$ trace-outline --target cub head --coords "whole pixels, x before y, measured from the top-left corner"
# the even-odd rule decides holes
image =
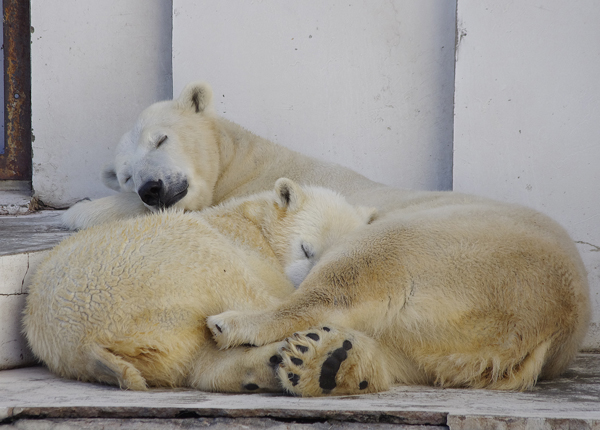
[[[301,186],[286,178],[280,178],[275,185],[275,203],[273,209],[264,217],[263,230],[272,247],[285,269],[287,276],[297,288],[313,267],[321,258],[327,250],[344,240],[349,234],[373,221],[376,216],[376,209],[351,205],[339,194],[331,190],[319,187]]]
[[[190,83],[182,92],[178,99],[155,103],[143,111],[132,129],[123,136],[118,145],[114,162],[104,168],[102,181],[109,187],[118,191],[137,193],[146,206],[152,210],[170,207],[176,207],[188,210],[198,210],[212,204],[213,197],[212,192],[217,179],[219,158],[216,138],[214,134],[212,106],[212,90],[206,83]]]

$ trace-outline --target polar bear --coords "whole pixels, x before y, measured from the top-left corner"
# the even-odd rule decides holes
[[[275,306],[294,291],[293,282],[300,283],[315,262],[354,230],[367,224],[375,215],[375,209],[350,206],[337,192],[315,187],[304,188],[283,177],[276,182],[275,190],[244,199],[234,199],[225,204],[199,212],[168,211],[84,230],[60,243],[38,268],[30,286],[24,314],[24,331],[34,354],[59,376],[118,385],[125,389],[142,390],[150,386],[185,386],[203,390],[229,392],[282,391],[273,369],[277,362],[277,344],[254,348],[242,347],[220,351],[213,341],[205,323],[206,317],[230,309],[261,309]]]
[[[574,357],[587,329],[590,311],[586,270],[571,238],[557,223],[532,209],[452,192],[419,192],[396,189],[372,181],[344,167],[310,158],[261,138],[213,113],[211,87],[202,83],[190,83],[176,100],[157,103],[143,111],[134,127],[120,141],[114,163],[105,170],[104,182],[121,193],[89,202],[78,203],[65,213],[63,222],[71,228],[85,228],[98,223],[132,217],[164,207],[176,207],[191,211],[270,188],[276,178],[285,176],[297,182],[329,187],[345,195],[350,203],[377,207],[379,215],[372,224],[351,234],[346,241],[318,262],[293,295],[267,310],[236,309],[209,317],[208,324],[218,345],[226,349],[249,343],[264,346],[284,341],[278,373],[286,390],[304,396],[350,394],[383,390],[394,384],[434,384],[440,386],[522,390],[531,388],[539,378],[551,378],[561,373]]]

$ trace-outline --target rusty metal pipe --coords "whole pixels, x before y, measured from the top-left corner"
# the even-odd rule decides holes
[[[31,181],[32,167],[32,158],[31,101],[31,61],[30,57],[31,45],[30,4],[29,0],[3,0],[3,9],[4,65],[5,139],[4,154],[0,154],[0,180]]]

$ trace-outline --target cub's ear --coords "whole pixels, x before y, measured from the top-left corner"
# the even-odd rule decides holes
[[[178,104],[181,109],[186,110],[190,109],[197,113],[201,113],[211,107],[213,94],[211,88],[207,83],[201,82],[192,82],[185,87],[182,92],[177,101]]]
[[[378,215],[378,211],[376,208],[370,207],[358,206],[356,209],[363,218],[365,220],[366,224],[370,224],[375,220],[377,219]]]
[[[282,208],[293,212],[298,210],[300,208],[305,196],[304,192],[300,186],[293,181],[287,178],[279,178],[275,184],[275,190],[278,200],[278,205]]]
[[[102,181],[107,187],[117,191],[122,191],[119,183],[114,165],[111,163],[105,166],[101,174]]]

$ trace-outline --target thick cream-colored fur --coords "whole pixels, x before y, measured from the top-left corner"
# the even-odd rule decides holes
[[[303,248],[315,250],[315,260],[330,247],[373,218],[374,210],[353,207],[335,192],[315,187],[303,188],[288,179],[279,179],[273,190],[245,200],[237,199],[207,211],[186,213],[174,210],[101,225],[82,231],[60,243],[40,265],[30,285],[24,317],[24,329],[34,354],[54,372],[64,377],[114,384],[128,389],[142,390],[149,386],[189,386],[204,390],[233,392],[282,390],[269,359],[278,353],[276,344],[255,348],[241,346],[223,351],[218,350],[205,323],[207,317],[225,310],[263,309],[277,305],[295,289],[285,274],[285,267],[297,259]]]
[[[164,178],[167,171],[177,191],[186,178],[191,190],[174,205],[190,211],[267,189],[277,177],[285,176],[299,182],[326,186],[345,194],[350,202],[379,208],[379,215],[372,224],[351,234],[345,242],[326,253],[291,297],[268,310],[238,309],[209,317],[208,323],[219,346],[228,347],[249,343],[266,346],[284,340],[280,377],[287,390],[302,395],[357,393],[382,389],[393,384],[431,383],[443,386],[480,387],[521,390],[531,388],[539,377],[555,377],[570,364],[586,332],[590,312],[587,276],[578,252],[566,232],[550,218],[528,208],[450,192],[418,192],[395,189],[373,182],[344,167],[318,161],[269,142],[214,114],[210,108],[211,89],[203,83],[191,83],[177,100],[155,104],[142,113],[136,125],[121,141],[113,167],[107,168],[107,182],[128,194],[77,204],[65,214],[64,223],[72,228],[84,228],[114,217],[125,198],[132,201],[127,217],[136,216],[148,210],[134,194],[146,181]],[[353,344],[336,370],[336,388],[324,389],[318,384],[321,370],[329,355],[347,340]],[[302,337],[328,324],[335,328],[311,344],[305,360],[295,356],[292,333]],[[302,361],[302,368],[289,369],[290,358]],[[156,143],[166,134],[167,141],[156,149]],[[296,265],[290,263],[289,275],[293,277]]]

